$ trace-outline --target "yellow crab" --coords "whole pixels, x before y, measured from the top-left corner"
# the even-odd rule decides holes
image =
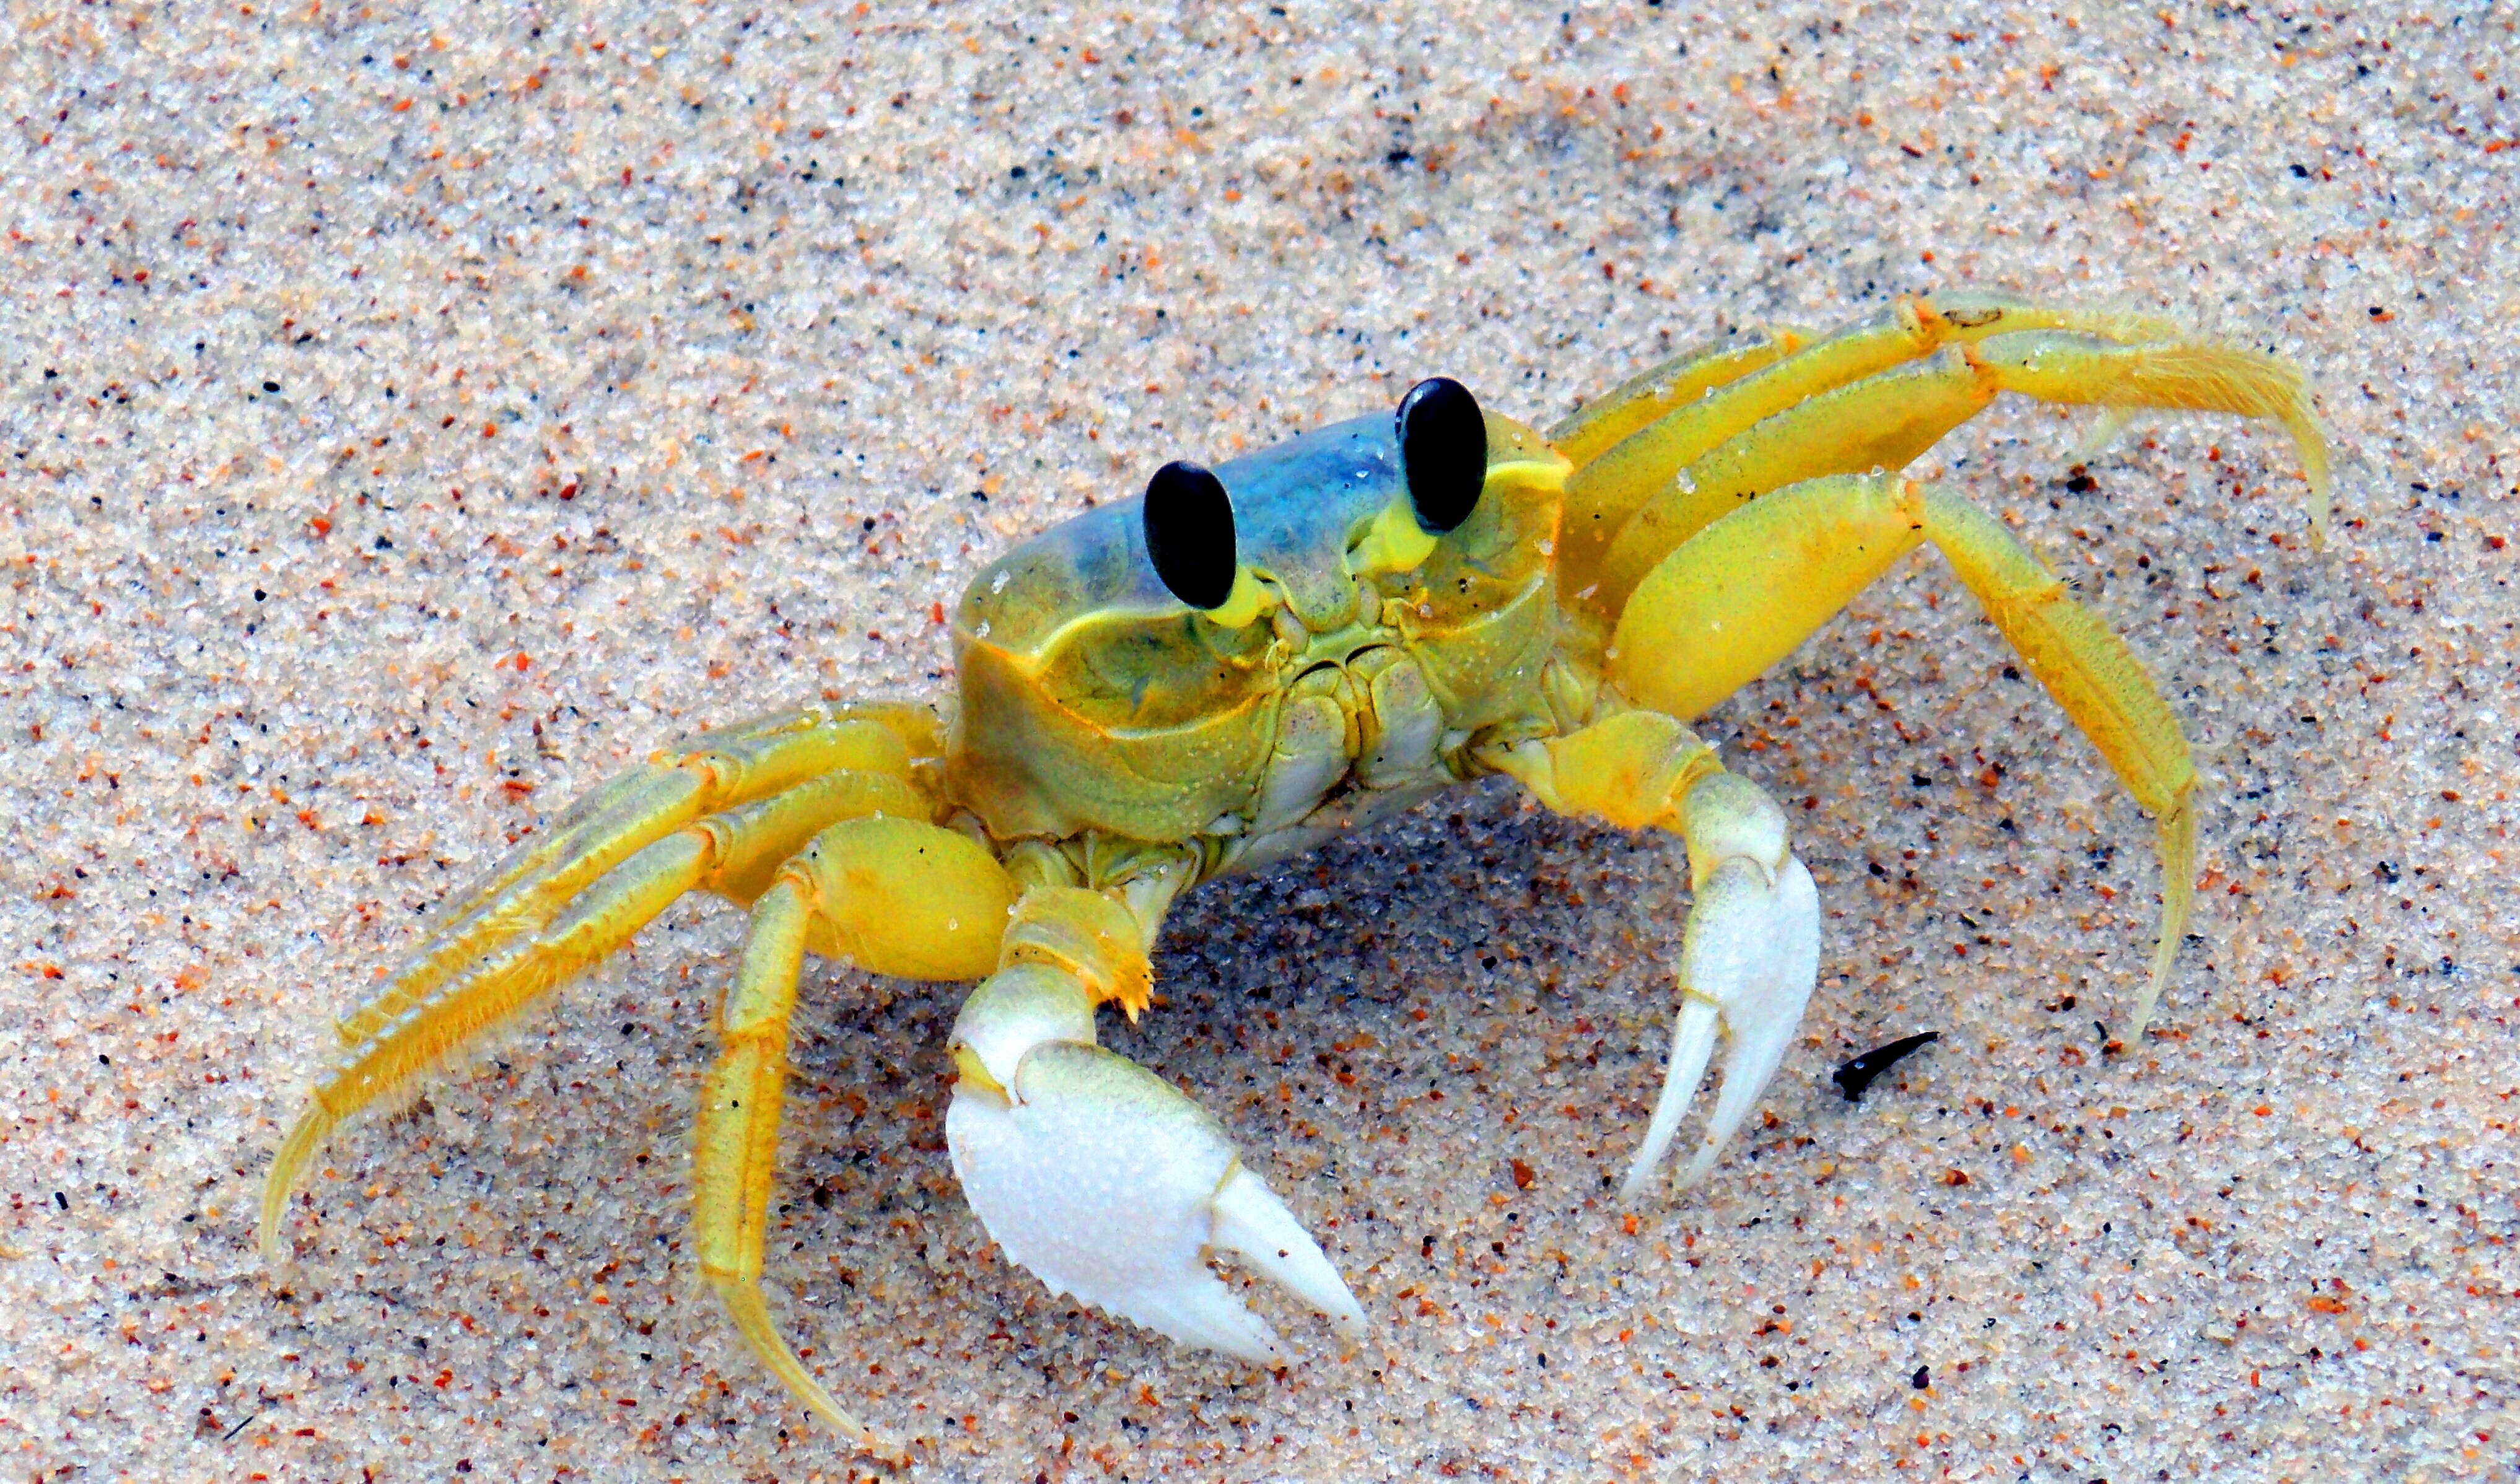
[[[1818,900],[1778,807],[1685,725],[1785,655],[1918,542],[1931,542],[2156,824],[2165,911],[2137,1032],[2160,996],[2191,904],[2193,771],[2179,725],[2133,655],[1994,517],[1896,472],[2002,391],[2116,409],[2194,408],[2280,420],[2300,450],[2318,536],[2327,513],[2325,444],[2299,373],[2281,359],[2204,341],[2171,324],[1976,295],[1912,299],[1824,338],[1782,328],[1737,335],[1646,372],[1541,436],[1441,378],[1418,383],[1392,414],[1335,424],[1216,468],[1167,464],[1144,491],[1033,537],[977,575],[955,620],[959,695],[948,708],[890,702],[788,714],[701,736],[587,797],[458,904],[388,984],[338,1022],[343,1050],[288,1134],[265,1186],[259,1241],[276,1266],[290,1192],[334,1127],[454,1058],[538,997],[613,952],[677,896],[703,889],[751,909],[693,1145],[698,1264],[753,1352],[806,1405],[864,1447],[886,1446],[826,1392],[774,1328],[759,1284],[793,1008],[807,952],[916,979],[977,979],[948,1045],[959,1073],[946,1123],[953,1167],[991,1237],[1049,1285],[1180,1340],[1268,1363],[1278,1339],[1205,1266],[1225,1249],[1355,1334],[1365,1317],[1330,1262],[1207,1114],[1166,1081],[1095,1045],[1097,1006],[1149,1004],[1149,950],[1174,900],[1209,877],[1281,859],[1464,781],[1505,772],[1550,808],[1685,839],[1694,897],[1675,967],[1680,1002],[1669,1075],[1625,1187],[1636,1197],[1671,1144],[1721,1035],[1728,1043],[1719,1100],[1682,1182],[1702,1178],[1779,1063],[1818,973]]]

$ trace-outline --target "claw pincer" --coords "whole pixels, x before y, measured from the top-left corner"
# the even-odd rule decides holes
[[[1163,1079],[1093,1044],[1092,1006],[1080,984],[1058,970],[1018,964],[994,975],[966,1003],[951,1043],[960,1073],[946,1118],[948,1147],[967,1198],[1000,1246],[1052,1288],[1189,1343],[1267,1366],[1282,1360],[1277,1334],[1205,1266],[1210,1253],[1228,1251],[1355,1335],[1362,1333],[1364,1314],[1329,1261],[1274,1192],[1242,1164],[1221,1124]]]
[[[1278,1335],[1207,1265],[1224,1256],[1360,1336],[1365,1315],[1328,1258],[1208,1113],[1164,1079],[1096,1045],[1097,1008],[1155,1005],[1148,950],[1180,893],[1224,873],[1264,867],[1480,776],[1508,773],[1550,809],[1685,841],[1694,897],[1675,960],[1678,1006],[1669,1071],[1625,1190],[1645,1192],[1722,1047],[1721,1089],[1680,1185],[1706,1177],[1781,1065],[1819,974],[1819,900],[1778,807],[1687,725],[1787,655],[1908,551],[1932,544],[2032,673],[2155,821],[2165,905],[2138,1032],[2168,980],[2193,894],[2195,777],[2178,722],[2130,650],[1993,516],[1896,472],[2002,391],[2108,410],[2202,409],[2276,420],[2294,436],[2310,477],[2314,540],[2326,526],[2326,449],[2301,375],[2281,359],[2205,341],[2164,322],[1971,295],[1910,300],[1831,336],[1753,330],[1654,367],[1543,434],[1483,409],[1458,382],[1421,381],[1392,412],[1330,425],[1216,467],[1166,463],[1139,496],[1105,503],[1014,548],[972,581],[954,621],[958,691],[949,708],[876,703],[788,714],[711,734],[595,793],[447,912],[392,979],[338,1023],[343,1050],[285,1137],[261,1205],[265,1259],[281,1260],[292,1192],[333,1128],[477,1050],[484,1036],[622,945],[675,897],[708,891],[752,914],[693,1139],[698,1265],[749,1347],[794,1396],[866,1448],[891,1446],[845,1411],[775,1325],[761,1282],[794,1008],[809,954],[910,978],[982,979],[956,1020],[947,1147],[973,1211],[1009,1256],[1054,1289],[1180,1340],[1267,1366],[1283,1359]]]

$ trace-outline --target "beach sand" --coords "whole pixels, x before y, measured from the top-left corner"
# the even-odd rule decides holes
[[[267,1275],[251,1247],[257,1185],[344,1008],[417,939],[440,899],[580,792],[684,732],[824,698],[945,694],[943,611],[986,558],[1183,456],[1214,462],[1454,375],[1496,409],[1544,426],[1657,356],[1743,326],[1844,324],[1913,291],[1980,289],[2163,316],[2297,359],[2318,385],[2339,453],[2334,539],[2312,550],[2299,462],[2280,434],[2228,418],[2145,417],[2087,459],[2090,412],[2002,403],[1918,464],[2014,524],[2144,658],[2197,744],[2203,877],[2193,933],[2154,1032],[2119,1053],[2158,910],[2149,825],[1928,553],[1703,722],[1731,764],[1785,799],[1825,906],[1822,983],[1761,1119],[1705,1188],[1624,1207],[1614,1192],[1662,1077],[1687,876],[1672,846],[1538,813],[1501,781],[1185,904],[1157,963],[1165,1008],[1104,1041],[1198,1095],[1340,1264],[1373,1322],[1360,1352],[1265,1293],[1299,1359],[1264,1374],[1059,1302],[996,1251],[955,1189],[941,1136],[958,990],[812,967],[768,1268],[775,1307],[842,1401],[918,1445],[921,1479],[2520,1478],[2515,858],[2520,110],[2509,7],[2290,13],[1966,4],[1923,22],[1819,7],[1597,6],[1484,22],[1454,7],[1151,8],[1034,21],[950,6],[265,6],[12,8],[0,75],[0,537],[7,862],[0,877],[0,1479],[842,1479],[865,1467],[748,1361],[695,1278],[686,1134],[741,915],[688,903],[407,1112],[337,1136],[288,1225],[294,1265]],[[1850,1105],[1827,1079],[1853,1054],[1922,1028],[1944,1035]]]

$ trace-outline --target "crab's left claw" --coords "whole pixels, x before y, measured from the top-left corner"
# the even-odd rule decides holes
[[[1622,1195],[1632,1200],[1643,1190],[1678,1130],[1712,1056],[1719,1028],[1728,1041],[1721,1092],[1701,1144],[1679,1181],[1686,1188],[1708,1174],[1729,1139],[1743,1123],[1783,1057],[1817,978],[1819,911],[1816,889],[1808,871],[1789,851],[1784,814],[1764,792],[1736,775],[1718,773],[1699,780],[1686,795],[1682,821],[1695,882],[1680,968],[1683,992],[1670,1069],[1642,1145],[1623,1186]]]
[[[1069,974],[1043,965],[1014,965],[990,977],[965,1006],[952,1045],[960,1073],[947,1116],[948,1147],[967,1197],[989,1233],[1012,1257],[1053,1288],[1177,1339],[1265,1366],[1282,1361],[1278,1336],[1206,1267],[1210,1252],[1227,1251],[1328,1318],[1352,1338],[1362,1334],[1365,1315],[1328,1259],[1266,1184],[1243,1166],[1220,1124],[1155,1074],[1092,1043],[1092,1001]]]

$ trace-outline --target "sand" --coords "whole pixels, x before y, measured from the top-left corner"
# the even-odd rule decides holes
[[[2297,461],[2280,436],[2228,419],[2144,418],[2072,475],[2091,414],[2001,405],[1920,464],[2016,523],[2152,667],[2199,748],[2202,904],[2158,1029],[2117,1056],[2158,899],[2145,821],[1928,554],[1705,721],[1731,762],[1787,800],[1827,909],[1822,983],[1763,1120],[1706,1189],[1623,1209],[1613,1192],[1660,1081],[1686,874],[1665,844],[1552,818],[1498,782],[1185,906],[1158,965],[1167,1009],[1105,1042],[1194,1089],[1322,1237],[1374,1320],[1361,1353],[1267,1298],[1302,1357],[1257,1373],[1059,1303],[998,1255],[955,1190],[940,1135],[956,990],[813,970],[769,1267],[780,1312],[842,1398],[920,1444],[920,1479],[2520,1478],[2514,738],[2520,738],[2515,12],[1963,6],[1939,16],[1615,4],[1483,22],[1457,7],[1154,8],[1051,18],[949,6],[215,7],[13,7],[0,49],[0,562],[7,862],[0,875],[0,1478],[838,1480],[863,1467],[749,1364],[694,1280],[685,1131],[741,921],[721,904],[675,908],[611,967],[553,998],[478,1071],[336,1140],[290,1225],[295,1267],[266,1275],[250,1245],[255,1188],[342,1008],[415,940],[433,903],[577,793],[679,733],[822,697],[937,694],[951,661],[937,614],[988,555],[1183,456],[1217,460],[1452,374],[1497,408],[1545,424],[1668,349],[1754,323],[1840,324],[1908,292],[1969,287],[2164,315],[2296,358],[2319,387],[2340,454],[2335,540],[2310,549]],[[1944,1036],[1849,1105],[1827,1076],[1856,1052],[1929,1027]]]

